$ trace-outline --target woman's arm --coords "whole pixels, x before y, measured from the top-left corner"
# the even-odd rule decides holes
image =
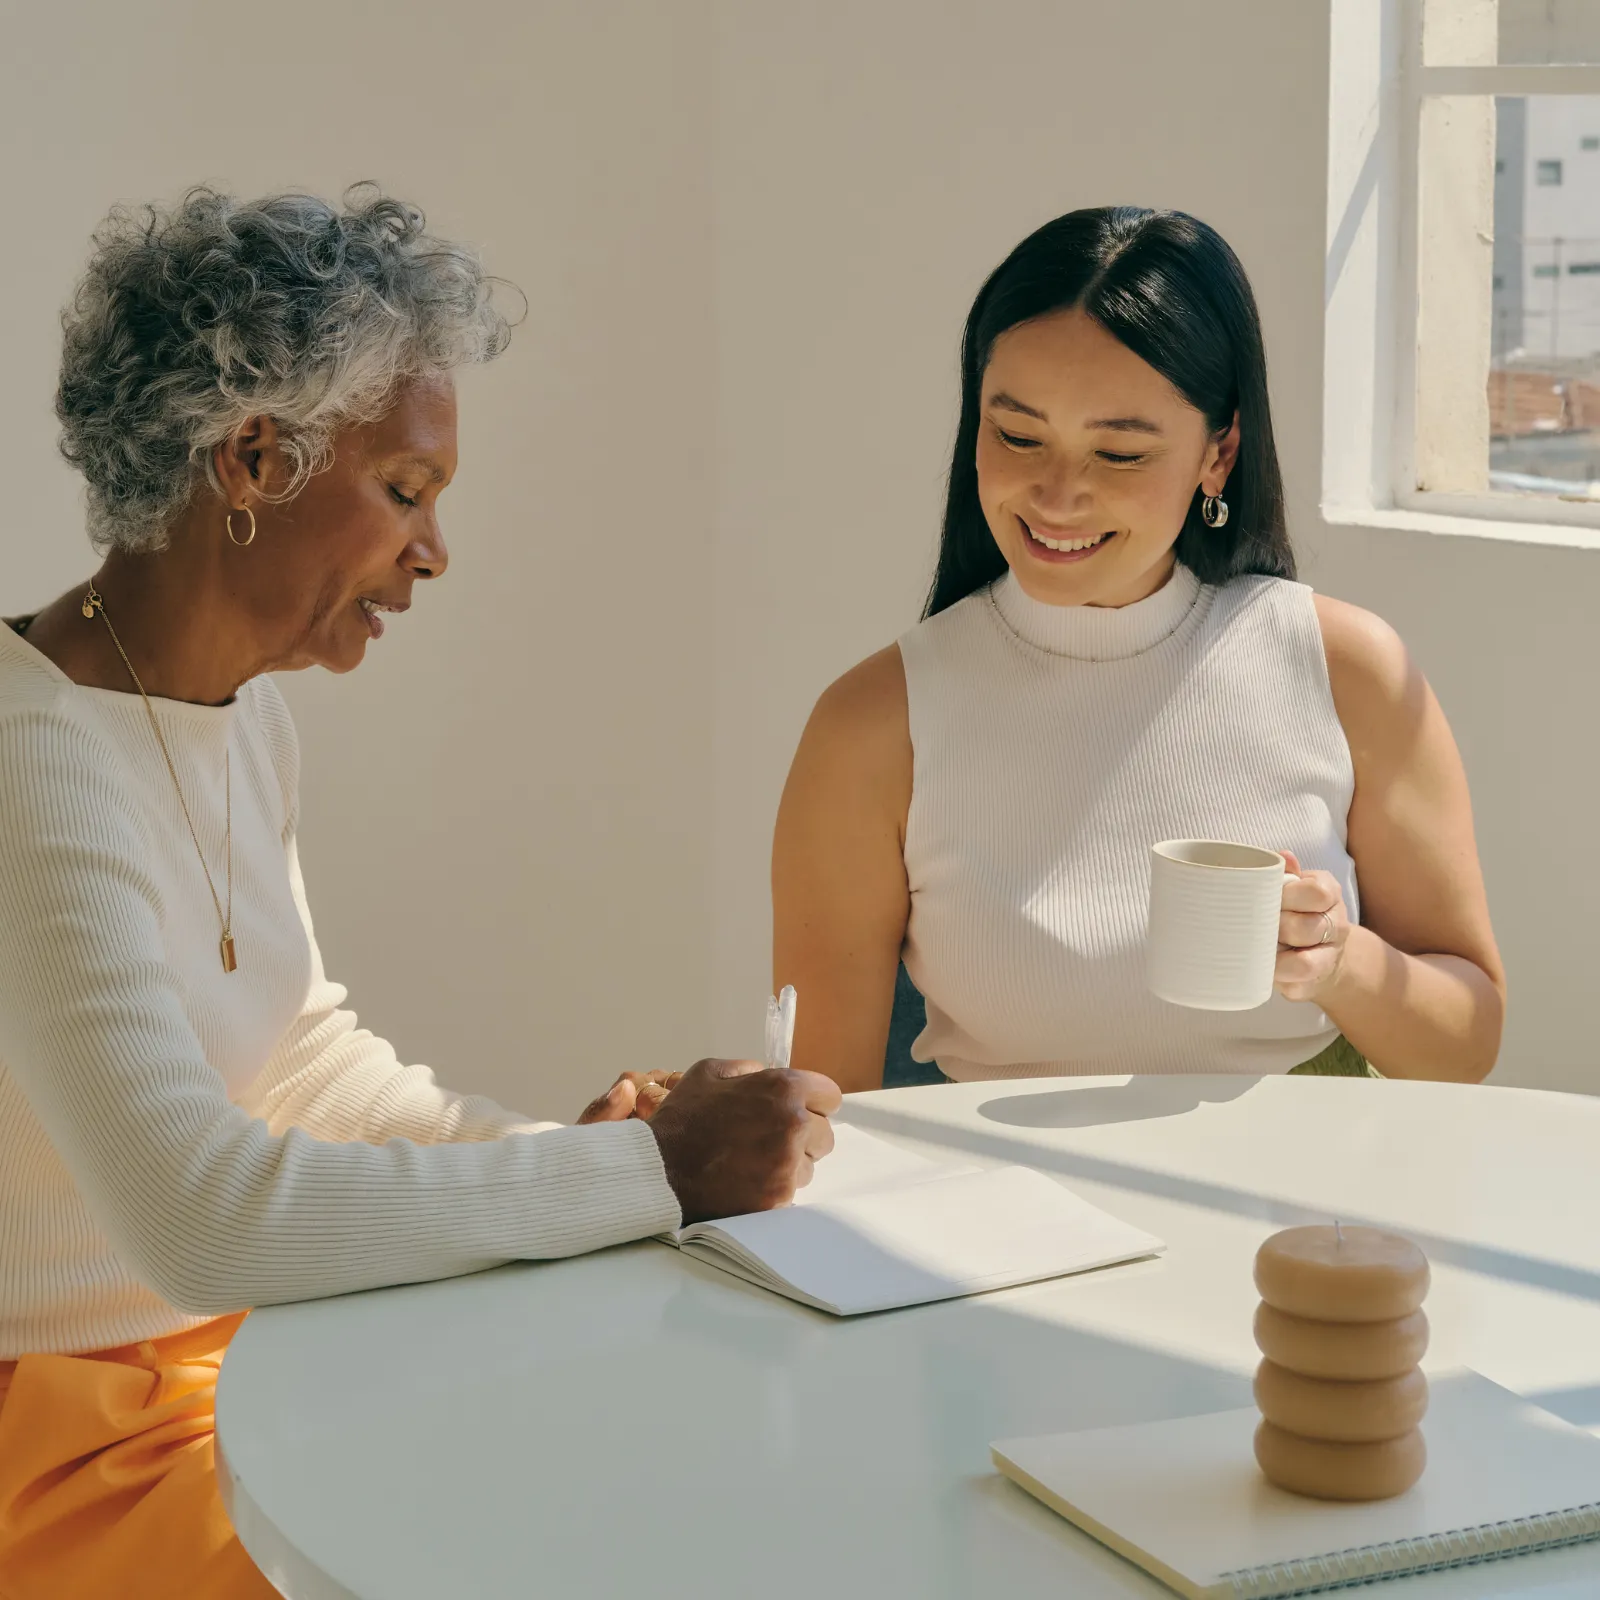
[[[326,1143],[295,1128],[279,1135],[231,1101],[190,1025],[180,998],[182,979],[163,957],[160,892],[143,868],[139,823],[111,750],[87,726],[50,708],[0,709],[0,1053],[97,1220],[128,1268],[179,1310],[201,1315],[474,1271],[509,1259],[568,1255],[676,1227],[681,1214],[651,1126],[641,1120],[513,1135],[477,1144]]]
[[[822,695],[801,738],[779,809],[773,850],[774,964],[776,985],[793,984],[801,997],[792,1065],[826,1074],[848,1092],[880,1087],[899,960],[909,912],[909,893],[904,863],[904,836],[912,784],[912,760],[904,670],[898,648],[891,646],[854,668]]]
[[[1278,985],[1290,998],[1315,1001],[1371,1064],[1387,1076],[1480,1082],[1495,1064],[1503,1022],[1506,981],[1491,926],[1477,853],[1465,773],[1451,732],[1436,698],[1395,632],[1371,613],[1319,595],[1317,602],[1335,705],[1351,749],[1356,779],[1347,838],[1361,893],[1361,926],[1346,923],[1341,903],[1329,909],[1337,935],[1330,945],[1281,955]],[[1312,945],[1322,928],[1319,873],[1287,888],[1289,943]]]

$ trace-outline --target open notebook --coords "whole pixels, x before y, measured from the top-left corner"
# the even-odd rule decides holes
[[[1034,1170],[1020,1167],[974,1168],[943,1165],[888,1143],[847,1124],[835,1124],[835,1150],[815,1167],[815,1177],[787,1208],[692,1225],[662,1238],[682,1251],[752,1283],[838,1316],[851,1315],[952,1298],[1088,1270],[1154,1254],[1165,1248],[1160,1240],[1115,1219]]]
[[[1262,1479],[1252,1456],[1255,1409],[997,1443],[991,1448],[996,1467],[1054,1510],[1192,1600],[1269,1600],[1431,1569],[1468,1564],[1600,1537],[1600,1441],[1474,1373],[1462,1371],[1431,1380],[1430,1407],[1423,1427],[1430,1459],[1419,1484],[1390,1501],[1351,1505],[1309,1500],[1277,1489]]]

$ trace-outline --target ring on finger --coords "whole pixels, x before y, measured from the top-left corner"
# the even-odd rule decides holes
[[[1318,947],[1329,945],[1334,939],[1334,923],[1331,915],[1328,911],[1324,911],[1320,913],[1323,923],[1322,931],[1317,943]]]

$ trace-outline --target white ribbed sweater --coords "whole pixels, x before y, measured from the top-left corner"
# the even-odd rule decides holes
[[[269,679],[254,680],[225,708],[154,702],[219,892],[223,890],[224,754],[231,751],[236,973],[222,971],[217,916],[166,768],[137,695],[79,688],[7,626],[0,626],[0,1356],[92,1350],[157,1337],[243,1307],[461,1274],[511,1259],[569,1255],[676,1227],[680,1215],[649,1128],[640,1122],[569,1128],[528,1122],[486,1100],[453,1095],[359,1026],[321,967],[296,856],[298,750],[287,708]]]
[[[1312,592],[1301,585],[1257,576],[1207,588],[1181,565],[1158,593],[1127,608],[1058,607],[1033,601],[1009,574],[902,637],[913,755],[913,787],[904,849],[912,900],[904,961],[927,1002],[928,1023],[913,1052],[958,1079],[1106,1073],[1284,1072],[1318,1054],[1337,1034],[1319,1008],[1274,997],[1255,1012],[1210,1013],[1173,1006],[1150,995],[1144,975],[1150,845],[1167,838],[1217,838],[1293,850],[1304,867],[1328,869],[1341,883],[1352,920],[1358,916],[1355,870],[1344,843],[1354,778],[1348,744],[1334,706]]]

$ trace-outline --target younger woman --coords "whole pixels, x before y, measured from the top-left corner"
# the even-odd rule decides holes
[[[878,1085],[901,957],[928,1006],[915,1054],[955,1080],[1067,1074],[1332,1071],[1479,1081],[1494,1065],[1505,987],[1485,901],[1464,774],[1446,718],[1400,640],[1380,619],[1294,583],[1257,309],[1241,263],[1213,229],[1184,214],[1115,207],[1069,213],[1024,240],[982,287],[965,328],[960,419],[937,570],[922,625],[848,673],[823,695],[802,738],[780,809],[774,852],[775,977],[805,995],[794,1059],[854,1090]],[[1157,1001],[1144,983],[1149,846],[1174,836],[1231,839],[1283,850],[1288,860],[1274,998],[1253,1013],[1207,1013]]]

